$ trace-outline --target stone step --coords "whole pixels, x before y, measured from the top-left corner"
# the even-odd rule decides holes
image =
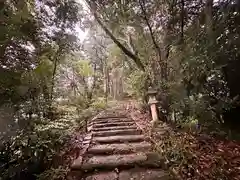
[[[113,120],[130,119],[130,118],[125,117],[127,116],[121,117],[115,116],[117,117],[114,116],[112,117],[99,117],[95,119],[93,119],[87,122],[91,123],[100,121]]]
[[[86,177],[81,180],[118,180],[118,175],[115,171],[111,171],[109,172],[97,172],[93,174],[91,172],[90,175],[86,175]]]
[[[150,169],[138,168],[134,168],[134,169],[122,171],[119,173],[118,180],[170,180],[170,177],[168,173],[162,170],[156,169]]]
[[[130,126],[120,126],[106,127],[96,128],[92,128],[92,131],[96,131],[94,132],[99,131],[103,131],[116,130],[131,129],[137,129],[137,126],[136,125],[132,125]]]
[[[106,121],[92,122],[91,124],[87,124],[91,126],[92,126],[100,124],[104,124],[117,123],[134,123],[134,121],[127,119],[125,120],[120,120],[110,121]]]
[[[93,145],[95,146],[89,148],[87,153],[90,154],[114,154],[112,153],[121,154],[130,153],[139,151],[140,152],[146,152],[151,150],[151,144],[147,142],[143,142],[139,143],[135,143],[113,144]]]
[[[104,117],[93,119],[93,121],[99,121],[103,120],[116,119],[128,119],[126,118],[130,119],[128,117],[124,116],[111,116],[107,117]]]
[[[133,153],[135,154],[119,155],[100,156],[94,156],[85,161],[80,168],[81,169],[85,171],[91,171],[97,169],[113,169],[121,167],[129,167],[137,165],[142,163],[147,160],[147,156],[143,153]]]
[[[120,122],[106,123],[93,124],[93,128],[110,127],[115,126],[127,126],[134,125],[136,124],[132,121],[130,122]]]
[[[135,166],[142,167],[155,167],[153,168],[161,167],[162,164],[159,158],[159,161],[158,161],[155,156],[154,159],[147,157],[150,156],[146,153],[138,152],[139,153],[125,154],[121,154],[102,156],[95,156],[88,158],[83,161],[82,165],[78,167],[76,165],[75,168],[78,168],[84,171],[91,171],[99,169],[105,169],[103,170],[109,169],[113,169],[117,168],[124,169],[122,168],[137,167]]]
[[[141,130],[139,129],[127,129],[123,130],[114,130],[102,131],[92,132],[93,137],[102,137],[106,136],[121,135],[137,135],[141,134]]]
[[[93,143],[97,144],[118,143],[133,142],[137,142],[144,141],[145,138],[144,135],[127,135],[123,136],[123,135],[121,136],[116,136],[100,137],[95,137],[92,139]]]
[[[97,120],[100,119],[98,120],[104,119],[108,119],[121,118],[126,118],[128,117],[124,115],[120,115],[116,116],[117,115],[113,116],[115,115],[110,115],[106,116],[98,117],[95,119],[93,120]]]
[[[107,119],[95,120],[91,122],[92,124],[103,123],[119,122],[134,122],[134,121],[128,118],[121,118],[123,119],[117,118],[119,119]]]
[[[83,179],[85,180],[169,180],[169,176],[165,171],[161,170],[150,169],[138,168],[133,168],[133,169],[121,171],[118,173],[114,171],[101,172],[97,172],[90,175],[86,175],[88,176]]]

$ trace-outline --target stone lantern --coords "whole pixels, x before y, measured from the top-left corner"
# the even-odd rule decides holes
[[[148,94],[149,99],[148,103],[150,106],[152,118],[152,123],[153,125],[157,123],[159,119],[158,120],[157,105],[158,101],[156,99],[157,91],[155,90],[151,87],[149,87]]]

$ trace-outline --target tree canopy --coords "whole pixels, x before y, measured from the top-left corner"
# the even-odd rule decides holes
[[[86,121],[80,114],[87,114],[92,111],[96,112],[106,106],[108,101],[132,98],[142,102],[146,106],[148,99],[147,92],[150,87],[157,91],[158,109],[161,116],[165,121],[180,125],[194,123],[206,131],[221,130],[237,134],[239,129],[239,104],[240,86],[238,82],[240,75],[240,29],[239,25],[240,15],[240,0],[123,0],[119,1],[109,0],[27,0],[23,1],[7,0],[0,3],[0,111],[12,114],[9,120],[4,116],[0,118],[4,123],[3,130],[0,128],[0,135],[3,140],[3,145],[0,163],[4,168],[4,179],[19,178],[27,165],[23,161],[30,157],[30,161],[38,167],[42,166],[47,167],[49,162],[44,156],[49,153],[53,157],[54,148],[44,135],[42,130],[46,128],[50,138],[61,138],[60,133],[54,134],[50,127],[59,123],[60,116],[77,114],[74,120],[78,125]],[[25,146],[19,142],[26,137],[34,136],[38,134],[37,140],[32,142],[30,137]],[[10,161],[21,167],[17,173],[12,173]],[[33,150],[39,146],[45,153]],[[73,125],[71,120],[65,134]],[[18,141],[12,137],[19,137]],[[15,128],[7,128],[11,125]],[[71,111],[67,113],[64,109]]]

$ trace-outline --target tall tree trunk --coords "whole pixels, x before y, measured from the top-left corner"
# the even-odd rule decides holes
[[[59,50],[58,50],[55,55],[54,59],[53,68],[51,83],[50,96],[48,105],[49,105],[47,114],[48,118],[51,118],[49,119],[53,120],[53,114],[52,107],[53,97],[55,82],[55,77],[57,69],[58,61]]]
[[[213,5],[213,0],[206,0],[205,9],[205,17],[206,31],[210,39],[211,39],[211,38],[213,31],[213,9],[212,11]]]
[[[105,85],[104,89],[105,93],[104,91],[105,97],[105,99],[106,103],[107,103],[109,91],[109,72],[106,61],[105,59],[104,66],[104,82],[105,80],[104,85]]]
[[[161,73],[162,81],[165,82],[167,81],[168,77],[168,60],[170,48],[170,46],[169,33],[171,29],[169,24],[168,24],[164,34],[163,49],[162,56],[161,60],[162,58],[161,69]]]
[[[112,71],[112,83],[113,93],[113,97],[116,101],[118,98],[118,78],[119,80],[117,68],[114,68]]]

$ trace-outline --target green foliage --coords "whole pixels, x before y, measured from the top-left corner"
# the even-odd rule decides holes
[[[43,87],[45,85],[47,86],[50,82],[50,80],[52,72],[53,67],[52,62],[47,59],[40,62],[40,63],[35,69],[27,72],[24,72],[21,77],[21,81],[23,86],[26,86],[30,88],[32,87],[39,88]]]
[[[103,98],[99,98],[95,100],[91,105],[93,108],[98,109],[105,109],[106,107],[106,100]]]
[[[86,130],[87,121],[90,119],[88,118],[90,118],[96,114],[97,112],[91,107],[88,108],[83,110],[80,112],[80,113],[77,121],[79,125],[80,123],[81,127],[85,127]]]
[[[62,69],[68,73],[64,78],[60,71],[65,59],[69,57],[72,52],[78,49],[80,45],[75,34],[76,24],[80,25],[79,20],[82,6],[74,0],[46,1],[19,1],[9,0],[0,3],[0,11],[1,19],[0,28],[1,32],[0,39],[0,105],[5,104],[10,104],[13,108],[13,118],[9,123],[2,125],[10,128],[8,132],[12,132],[10,125],[15,124],[18,130],[12,129],[18,133],[9,140],[7,139],[1,147],[0,161],[1,169],[1,179],[21,179],[28,175],[35,179],[34,175],[46,171],[38,177],[41,179],[63,179],[66,172],[65,168],[57,167],[51,169],[54,157],[59,153],[68,141],[73,130],[81,125],[76,122],[79,118],[81,110],[89,107],[92,102],[92,95],[96,96],[94,93],[95,87],[89,85],[90,80],[95,76],[95,71],[93,68],[93,62],[83,60],[78,63],[72,62],[68,64],[73,66],[66,66]],[[88,116],[94,114],[95,110],[104,108],[104,104],[100,102],[95,104],[93,110]],[[65,107],[62,107],[58,99],[65,101]],[[68,88],[72,90],[76,94],[68,93]],[[0,133],[5,135],[5,131]]]
[[[140,71],[133,71],[127,79],[127,81],[129,85],[130,86],[128,90],[130,95],[136,95],[138,97],[143,97],[145,92],[146,92],[145,86],[145,82],[147,78],[145,73],[144,73]]]
[[[71,131],[77,125],[82,126],[92,115],[105,108],[109,91],[115,99],[120,97],[124,88],[129,94],[146,100],[146,92],[150,84],[159,91],[158,96],[161,105],[166,115],[174,114],[176,122],[186,126],[196,126],[216,123],[220,124],[234,121],[231,127],[237,127],[233,110],[239,111],[239,103],[240,87],[238,81],[240,77],[239,48],[240,29],[237,23],[240,17],[239,2],[235,1],[213,1],[202,1],[198,0],[190,1],[161,1],[155,0],[147,2],[143,0],[135,1],[108,1],[104,2],[97,0],[89,4],[99,24],[103,24],[104,29],[111,38],[106,38],[93,19],[91,14],[84,10],[84,16],[82,16],[82,7],[74,0],[43,1],[37,2],[31,0],[23,1],[8,0],[0,3],[0,14],[1,18],[0,31],[0,104],[8,103],[13,104],[19,119],[24,119],[27,125],[20,130],[18,136],[12,138],[8,145],[4,146],[2,156],[5,169],[4,176],[17,177],[21,171],[30,171],[31,163],[39,167],[47,168],[53,157],[68,138]],[[38,178],[43,179],[62,179],[66,172],[63,167],[58,167],[45,172]],[[81,46],[74,35],[76,24],[88,28],[89,36]],[[177,161],[185,160],[183,156],[178,157],[178,152],[170,149],[168,156]],[[72,122],[67,118],[50,118],[55,115],[68,116],[76,116]],[[63,106],[56,111],[55,104]],[[72,51],[77,50],[81,47],[81,51],[77,53]],[[184,147],[180,147],[180,151],[185,152]],[[18,167],[16,172],[11,170]],[[79,16],[83,17],[79,22]]]
[[[92,117],[107,107],[107,106],[106,102],[104,98],[99,98],[95,100],[94,100],[92,104],[90,105],[91,106],[82,110],[80,110],[79,116],[77,121],[81,126],[86,128],[86,124],[89,119],[90,118]]]
[[[229,86],[229,82],[234,80],[227,77],[232,73],[227,72],[228,60],[222,60],[222,56],[229,52],[222,48],[218,49],[217,47],[219,42],[215,42],[215,44],[211,44],[210,38],[208,34],[204,32],[204,29],[192,29],[188,30],[185,44],[177,46],[176,50],[170,55],[173,57],[181,57],[181,64],[172,68],[179,72],[175,76],[173,81],[168,85],[171,107],[174,111],[178,112],[184,116],[178,119],[184,119],[188,116],[197,118],[202,123],[209,123],[209,121],[217,123],[223,123],[222,115],[231,109],[236,105],[237,99],[232,92],[234,88]],[[226,30],[223,23],[221,32],[215,32],[214,37],[221,37],[225,30]],[[199,36],[195,36],[194,34],[199,34]],[[234,43],[233,41],[228,43]],[[236,59],[234,60],[236,64]]]
[[[1,162],[4,162],[5,169],[2,173],[2,178],[21,178],[20,173],[33,174],[37,174],[46,168],[51,166],[53,159],[65,146],[64,146],[69,139],[74,129],[78,127],[76,121],[78,117],[77,116],[76,109],[74,113],[69,113],[54,121],[50,121],[46,119],[36,119],[31,121],[26,130],[18,132],[18,136],[12,137],[11,141],[6,142],[1,150]],[[55,170],[56,174],[51,174],[55,178],[61,174],[66,171],[60,168]],[[49,176],[50,170],[46,172],[39,176],[40,179],[44,177]],[[39,171],[39,168],[43,168],[43,169]],[[59,108],[59,113],[61,110]]]
[[[40,88],[33,85],[39,84],[36,80],[40,74],[34,75],[32,74],[42,71],[41,76],[46,73],[45,77],[50,81],[49,72],[50,68],[44,68],[46,65],[45,61],[53,61],[56,59],[55,50],[55,46],[61,47],[61,53],[67,53],[67,51],[77,47],[73,42],[76,40],[75,36],[66,32],[65,30],[73,27],[78,19],[78,6],[74,1],[70,0],[54,2],[50,3],[46,2],[37,3],[31,0],[25,1],[18,1],[9,0],[0,3],[0,14],[2,18],[0,28],[1,32],[0,39],[0,45],[1,49],[0,56],[0,73],[5,74],[0,77],[8,77],[8,78],[0,81],[5,81],[1,85],[1,89],[0,93],[1,103],[8,101],[18,102],[22,100],[16,90],[21,84],[21,77],[26,75],[34,78],[31,88]],[[44,9],[50,9],[54,12],[47,11]],[[41,82],[41,86],[43,86],[43,82]],[[30,78],[28,83],[31,83]],[[55,29],[54,31],[50,29]]]
[[[84,60],[80,60],[82,61],[77,62],[75,66],[76,71],[79,75],[85,77],[83,78],[91,77],[93,75],[93,71],[92,66],[91,66],[89,61]]]
[[[147,2],[142,0],[138,2],[132,0],[127,3],[123,1],[116,2],[113,6],[109,0],[104,4],[99,1],[95,1],[92,10],[95,11],[100,21],[104,22],[106,34],[118,40],[115,44],[124,46],[128,51],[121,49],[129,58],[125,58],[117,51],[120,49],[112,49],[111,61],[121,57],[127,62],[131,61],[135,62],[135,68],[138,67],[137,59],[140,59],[148,76],[151,80],[152,86],[159,90],[159,99],[163,108],[168,116],[174,111],[177,115],[177,120],[180,121],[191,118],[197,119],[202,123],[207,123],[211,121],[214,123],[225,123],[228,121],[232,123],[233,119],[237,119],[233,111],[239,109],[239,95],[240,89],[237,84],[239,77],[239,28],[236,23],[239,19],[240,15],[239,10],[239,4],[236,0],[229,4],[227,1],[185,1],[155,1]],[[135,94],[139,97],[144,97],[146,89],[145,76],[138,72],[133,71],[134,68],[125,65],[129,88],[131,94]],[[112,33],[107,33],[106,28]]]
[[[67,104],[69,104],[77,107],[81,109],[87,108],[89,102],[87,100],[84,96],[79,96],[75,97],[70,97],[69,99],[70,103]]]
[[[67,175],[70,170],[71,169],[69,169],[65,167],[61,167],[61,166],[57,168],[55,169],[56,168],[52,168],[48,170],[44,171],[44,173],[43,173],[38,176],[37,175],[37,180],[44,180],[48,179],[55,180],[65,180]]]

